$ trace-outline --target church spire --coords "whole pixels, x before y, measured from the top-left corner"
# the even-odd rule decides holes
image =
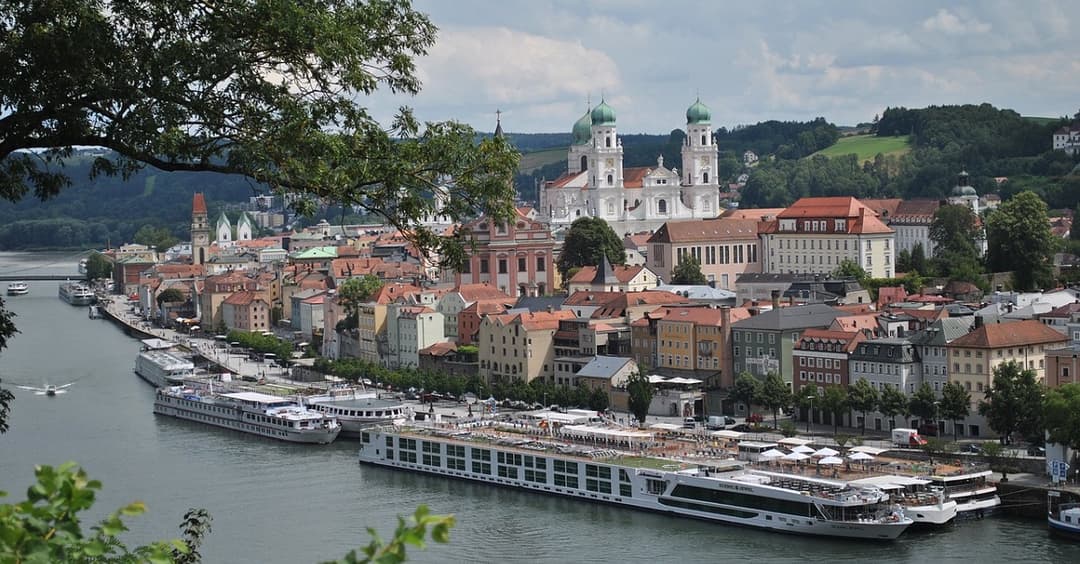
[[[494,132],[494,137],[499,139],[503,138],[503,131],[501,125],[501,110],[496,109],[497,121],[497,125]]]

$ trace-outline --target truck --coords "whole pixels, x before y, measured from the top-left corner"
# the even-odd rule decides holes
[[[928,442],[921,437],[916,429],[906,428],[894,428],[892,431],[892,441],[894,445],[905,447],[918,447],[926,444]]]

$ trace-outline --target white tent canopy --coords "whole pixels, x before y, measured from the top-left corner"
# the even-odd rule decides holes
[[[560,434],[589,439],[608,441],[625,442],[632,446],[639,443],[653,440],[653,433],[646,431],[638,431],[583,425],[567,425],[560,428]]]
[[[812,443],[813,441],[809,439],[805,439],[794,437],[788,437],[782,439],[778,441],[778,443],[787,446],[797,446],[806,445]]]
[[[813,456],[828,457],[834,457],[840,453],[833,449],[827,447],[823,447],[812,454]]]
[[[875,457],[871,455],[864,452],[856,452],[849,455],[848,456],[849,459],[857,461],[870,461],[875,459]]]
[[[850,449],[851,452],[860,452],[875,456],[881,454],[885,452],[890,449],[868,446],[857,446]]]
[[[669,431],[676,431],[681,429],[682,427],[679,425],[667,423],[656,423],[649,426],[650,429],[655,429]]]
[[[810,458],[808,455],[801,453],[797,452],[793,452],[788,454],[783,457],[784,460],[793,461],[801,461]]]
[[[711,436],[715,437],[731,439],[737,439],[741,438],[745,434],[740,432],[729,430],[718,430],[710,433]]]
[[[835,456],[828,456],[819,460],[817,464],[824,465],[839,465],[843,463],[842,459]]]
[[[775,449],[771,449],[760,453],[759,458],[766,459],[766,460],[779,458],[783,458],[785,455],[783,452]]]
[[[807,454],[815,452],[813,448],[805,445],[798,445],[791,449],[793,453]]]

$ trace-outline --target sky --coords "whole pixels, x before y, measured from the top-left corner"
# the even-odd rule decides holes
[[[820,116],[841,126],[870,121],[888,106],[923,107],[936,104],[988,103],[1026,115],[1056,117],[1077,113],[1080,99],[1080,1],[1061,0],[929,2],[925,1],[837,0],[769,1],[631,0],[415,0],[414,8],[429,15],[439,30],[436,46],[417,62],[424,89],[415,97],[379,93],[366,101],[374,116],[386,125],[398,106],[411,106],[422,121],[459,120],[481,131],[493,131],[498,109],[507,132],[567,132],[588,106],[604,99],[616,112],[619,132],[664,134],[685,126],[685,110],[698,98],[711,109],[713,128],[745,125],[767,120],[809,120]]]

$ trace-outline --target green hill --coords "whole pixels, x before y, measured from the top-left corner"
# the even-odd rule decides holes
[[[813,154],[822,155],[830,158],[850,154],[856,154],[860,162],[873,159],[879,153],[886,155],[894,154],[899,155],[905,154],[911,150],[911,144],[908,136],[879,137],[872,135],[856,135],[841,138],[834,144]]]
[[[567,148],[563,147],[556,147],[542,150],[522,153],[519,165],[519,173],[526,174],[530,174],[536,170],[546,165],[566,160]]]

